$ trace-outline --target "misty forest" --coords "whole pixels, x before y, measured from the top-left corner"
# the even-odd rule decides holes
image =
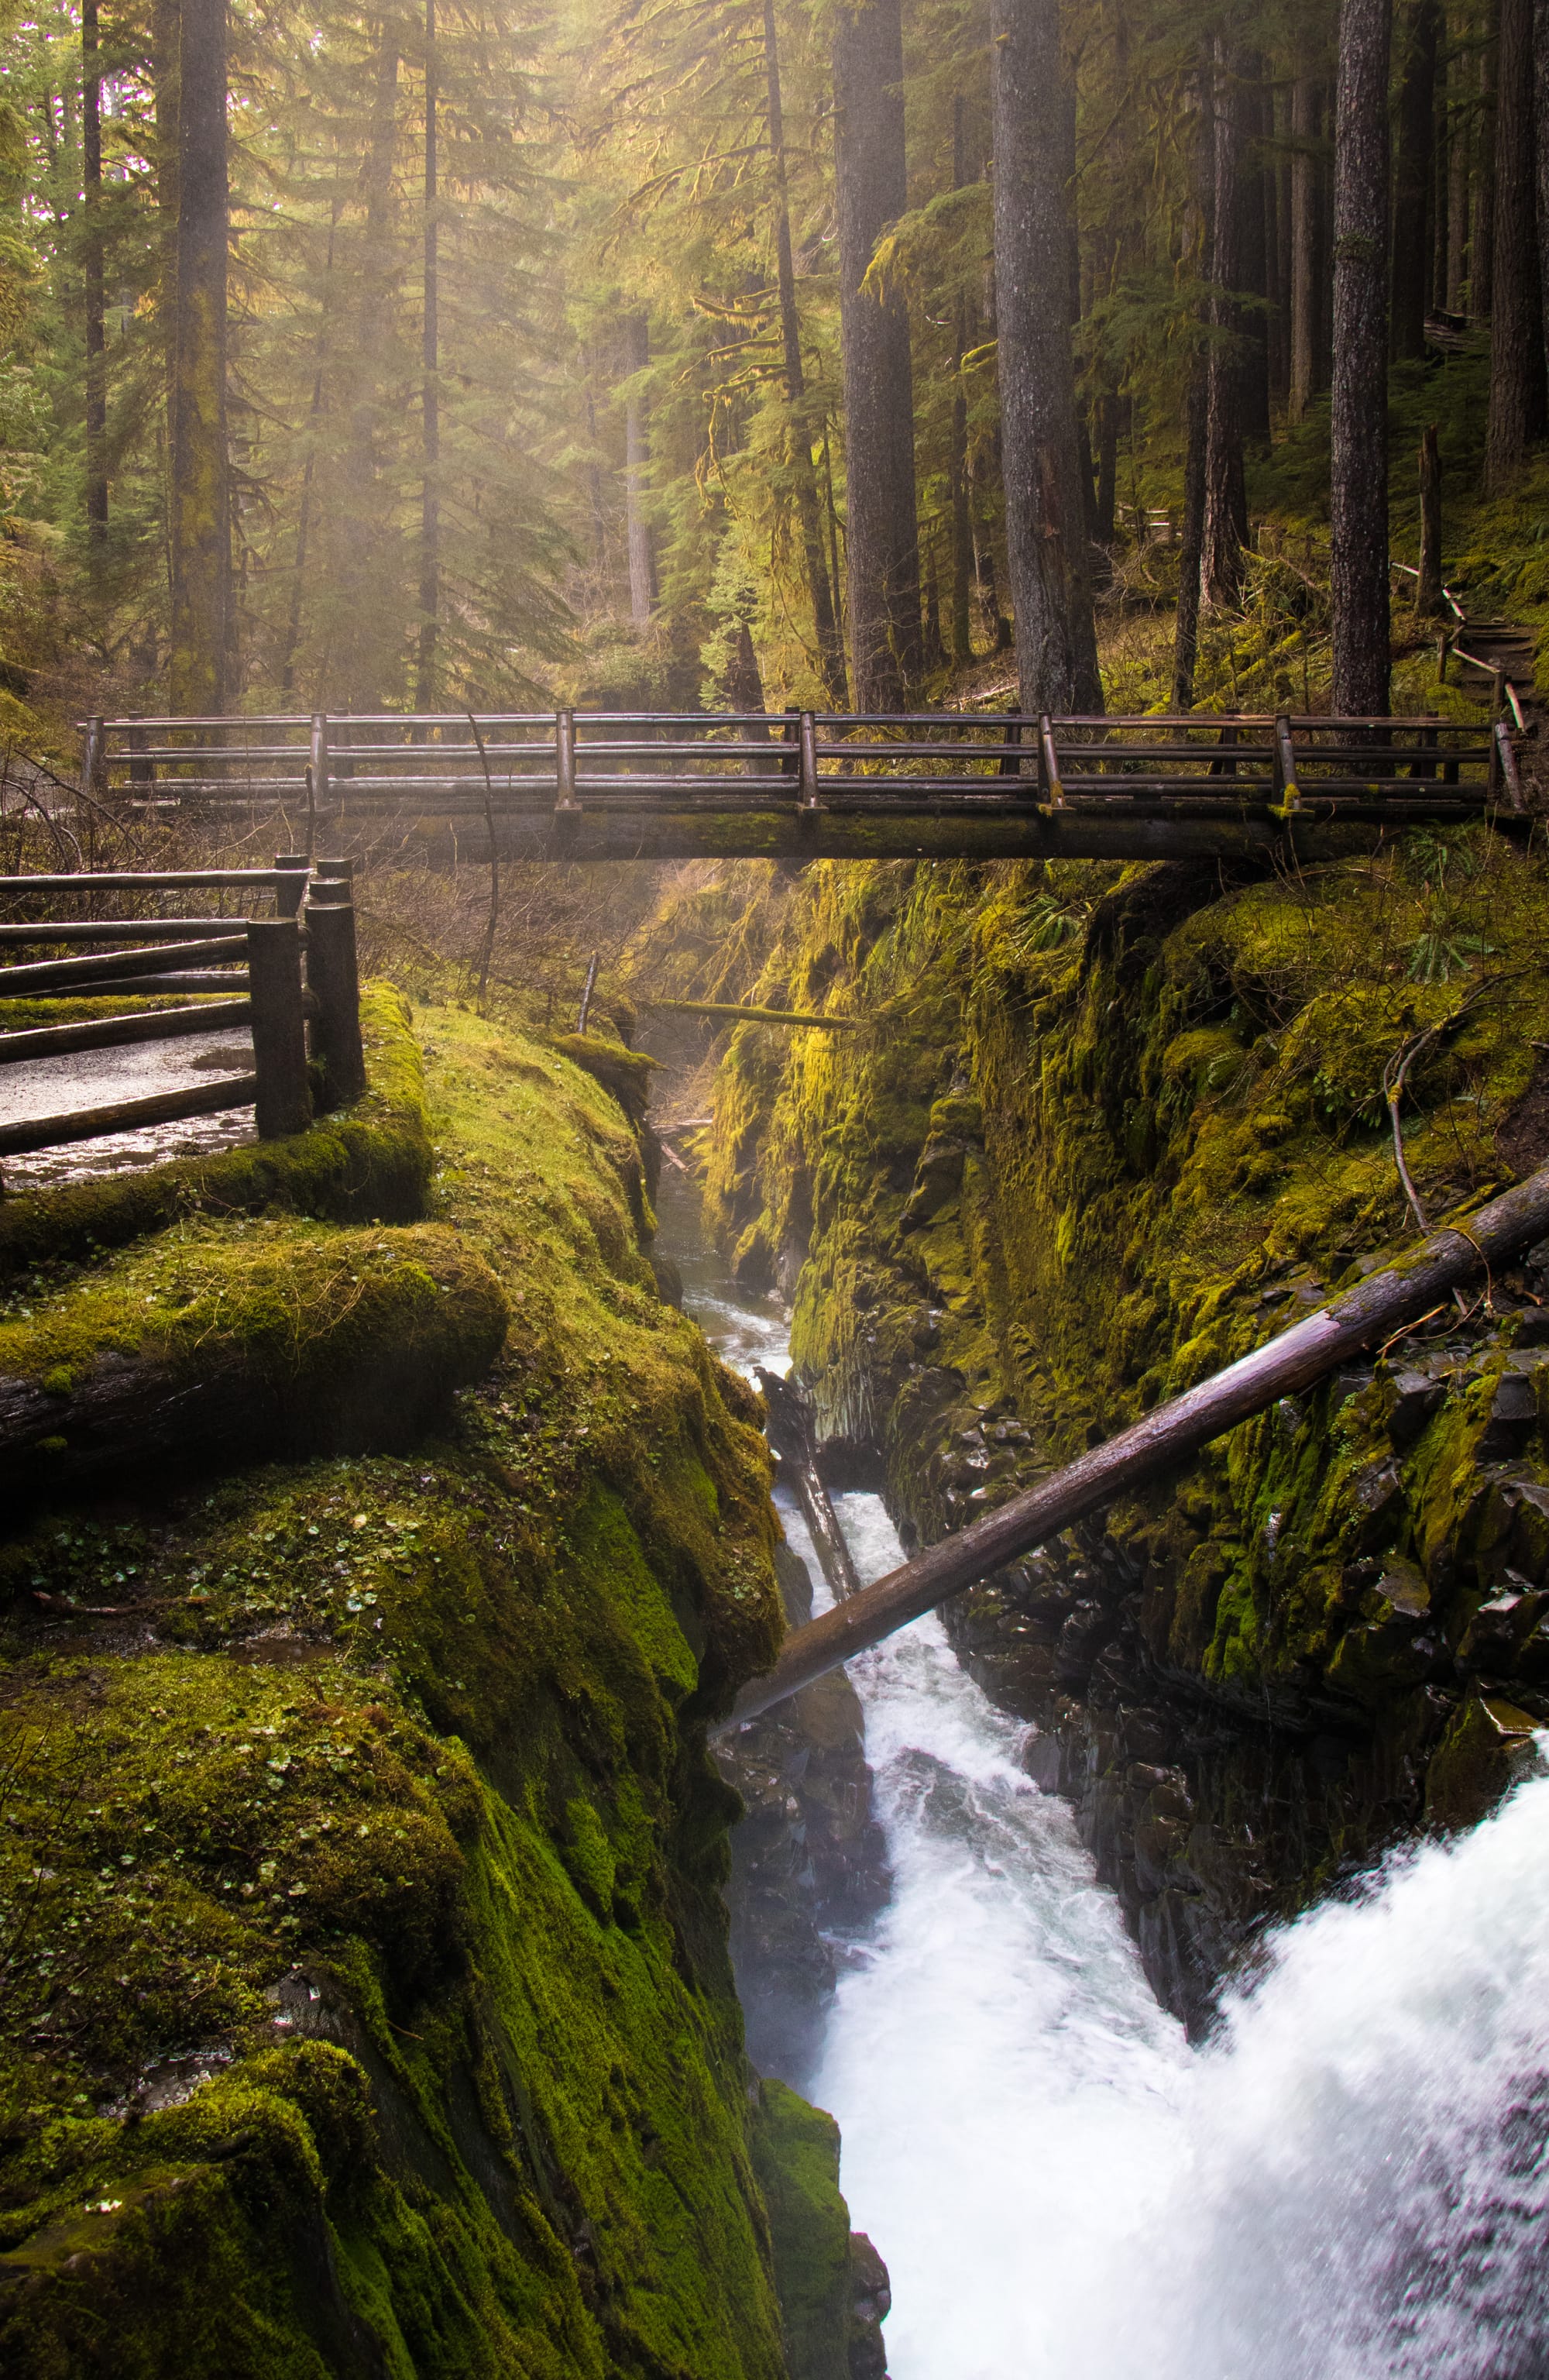
[[[0,0],[0,2370],[33,2380],[1531,2380],[1549,2371],[1549,5],[1544,0]]]

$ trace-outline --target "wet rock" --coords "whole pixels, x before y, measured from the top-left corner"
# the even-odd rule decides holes
[[[1445,1384],[1423,1372],[1406,1368],[1393,1373],[1389,1385],[1390,1399],[1386,1418],[1386,1429],[1394,1448],[1403,1450],[1416,1442],[1431,1418],[1440,1409],[1446,1395]]]
[[[847,2380],[887,2380],[887,2351],[881,2326],[891,2308],[890,2282],[888,2267],[867,2235],[852,2231],[850,2239],[850,2262],[852,2299],[847,2343]]]
[[[1425,1816],[1430,1825],[1460,1830],[1485,1816],[1509,1787],[1531,1769],[1535,1756],[1533,1739],[1538,1722],[1521,1708],[1499,1697],[1473,1695],[1464,1704],[1425,1770]]]
[[[871,1773],[864,1755],[864,1722],[858,1699],[843,1671],[834,1671],[720,1743],[717,1756],[722,1774],[743,1797],[745,1815],[732,1835],[730,1949],[744,2010],[748,2054],[758,2070],[799,2087],[813,2069],[838,1976],[827,1929],[858,1925],[884,1904],[890,1888],[884,1836],[873,1815]],[[790,1625],[804,1625],[811,1613],[812,1587],[805,1565],[787,1546],[777,1548],[777,1570]]]

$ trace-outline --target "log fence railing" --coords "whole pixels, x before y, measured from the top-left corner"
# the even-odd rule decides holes
[[[1337,719],[1315,715],[1053,717],[1007,712],[882,714],[574,712],[316,716],[91,721],[83,723],[85,782],[123,808],[212,816],[268,806],[309,833],[393,818],[453,834],[469,857],[492,818],[500,845],[516,856],[603,857],[669,847],[660,830],[669,816],[690,844],[740,848],[732,820],[778,813],[800,844],[804,832],[827,846],[879,829],[906,848],[909,821],[1030,829],[1052,847],[1085,847],[1078,829],[1102,828],[1109,843],[1142,825],[1244,824],[1282,832],[1291,822],[1377,826],[1519,811],[1524,808],[1510,720],[1472,727],[1435,716]],[[1151,851],[1157,839],[1132,831],[1130,841]]]
[[[37,874],[0,878],[0,1066],[246,1027],[254,1046],[250,1069],[143,1098],[40,1116],[5,1118],[5,1074],[0,1070],[0,1158],[251,1105],[260,1139],[304,1131],[317,1108],[342,1107],[364,1089],[351,862],[285,855],[272,868]],[[147,899],[195,892],[246,895],[248,907],[271,907],[271,915],[127,917],[97,914],[115,895]],[[179,1004],[6,1028],[5,1003],[153,998]],[[36,915],[42,906],[88,911],[75,916]],[[12,953],[41,948],[49,957],[16,959]]]

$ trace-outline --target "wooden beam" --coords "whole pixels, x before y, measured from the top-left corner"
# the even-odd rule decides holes
[[[95,1019],[9,1033],[0,1031],[0,1064],[21,1062],[79,1051],[132,1045],[196,1034],[226,1031],[249,1020],[250,1001],[241,998],[176,1008]]]
[[[162,944],[67,959],[25,964],[0,968],[0,998],[20,998],[42,992],[91,991],[97,983],[133,978],[164,972],[170,960],[193,967],[243,960],[247,954],[246,932],[240,929],[232,935],[180,946]]]
[[[1192,1461],[1203,1446],[1277,1400],[1310,1386],[1342,1362],[1432,1312],[1456,1287],[1543,1237],[1549,1229],[1548,1166],[1467,1218],[1466,1229],[1444,1226],[1383,1269],[1257,1349],[986,1516],[937,1544],[789,1637],[771,1672],[744,1685],[721,1730],[751,1718],[968,1586],[1136,1488]]]
[[[43,1148],[212,1113],[254,1103],[258,1090],[258,1077],[251,1073],[135,1100],[0,1126],[0,1159],[30,1153]]]

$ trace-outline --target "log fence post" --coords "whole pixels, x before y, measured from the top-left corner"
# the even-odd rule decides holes
[[[309,862],[304,855],[276,855],[274,865],[281,880],[275,886],[276,913],[281,917],[293,917],[298,915],[309,874]]]
[[[348,876],[321,877],[314,878],[307,905],[307,983],[318,1004],[310,1026],[310,1050],[322,1071],[323,1106],[332,1111],[361,1098],[367,1086],[359,1018],[359,994],[355,912]],[[351,868],[352,862],[323,862],[325,866]]]
[[[307,771],[308,818],[307,857],[311,857],[315,844],[317,808],[331,801],[331,775],[329,744],[329,725],[326,714],[314,712],[310,719],[309,758]]]
[[[281,1137],[305,1130],[311,1119],[312,1106],[308,1070],[300,965],[300,926],[293,916],[248,922],[247,929],[250,1016],[256,1080],[255,1122],[260,1139]]]

